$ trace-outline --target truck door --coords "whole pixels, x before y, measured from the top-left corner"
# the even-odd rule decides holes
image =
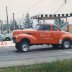
[[[40,31],[40,35],[41,43],[48,43],[46,44],[51,43],[52,40],[50,30],[51,32],[51,28],[50,25],[44,25],[43,28],[44,29]]]
[[[53,44],[58,44],[59,42],[60,36],[61,38],[61,33],[60,29],[56,26],[52,26],[53,31],[51,31],[53,42]]]

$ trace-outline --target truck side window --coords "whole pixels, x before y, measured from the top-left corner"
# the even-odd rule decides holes
[[[40,25],[38,30],[43,30],[43,25]]]
[[[46,25],[45,27],[44,25],[44,30],[46,30],[50,31],[51,30],[50,25]]]
[[[55,26],[53,26],[53,31],[59,31],[59,28]]]

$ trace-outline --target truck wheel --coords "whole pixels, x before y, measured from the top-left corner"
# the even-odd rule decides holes
[[[61,45],[62,48],[67,48],[65,49],[71,48],[71,41],[67,39],[68,40],[64,40]]]
[[[20,51],[21,51],[20,46],[20,44],[18,43],[16,43],[15,46],[16,49]]]
[[[21,51],[25,52],[29,51],[29,43],[27,42],[22,42],[20,46],[21,50]]]

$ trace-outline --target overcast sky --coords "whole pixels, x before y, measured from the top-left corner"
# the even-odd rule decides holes
[[[0,0],[0,19],[6,19],[6,4],[8,8],[9,18],[12,18],[12,13],[14,12],[15,13],[15,17],[18,18],[22,16],[24,13],[24,16],[27,12],[31,15],[42,14],[43,13],[44,14],[48,14],[61,13],[71,13],[72,11],[72,0],[67,0],[67,2],[68,3],[64,4],[64,0]],[[63,5],[58,12],[56,12],[57,10],[61,5]]]

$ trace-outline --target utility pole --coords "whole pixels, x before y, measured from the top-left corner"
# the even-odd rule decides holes
[[[0,25],[1,27],[0,32],[2,35],[3,31],[3,22],[4,21],[0,20]]]
[[[69,22],[67,25],[67,32],[69,32]],[[65,0],[64,2],[66,5],[67,1],[67,0]],[[66,18],[66,24],[67,22],[67,16]]]
[[[14,16],[15,14],[13,12],[13,23],[14,25],[13,26],[15,31],[15,17]]]
[[[66,5],[67,1],[67,0],[65,0],[64,2]]]
[[[9,25],[8,18],[8,10],[6,5],[6,11],[7,23],[7,33],[9,33],[9,26],[8,23]]]

